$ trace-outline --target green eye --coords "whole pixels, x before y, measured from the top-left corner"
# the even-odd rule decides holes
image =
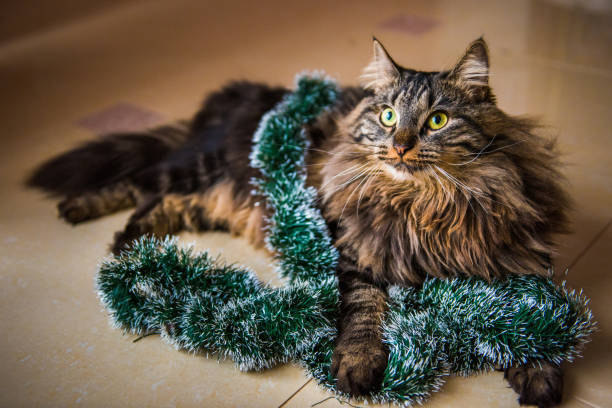
[[[448,117],[445,113],[441,112],[435,112],[431,115],[430,115],[427,121],[427,126],[432,130],[438,130],[442,128],[446,125],[448,121]]]
[[[397,121],[397,115],[393,108],[387,107],[382,111],[380,116],[380,120],[383,125],[387,127],[391,127],[395,125]]]

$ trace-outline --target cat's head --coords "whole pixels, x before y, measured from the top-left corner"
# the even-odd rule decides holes
[[[489,66],[487,47],[484,40],[480,38],[471,44],[455,66],[450,71],[434,72],[422,72],[402,67],[393,60],[378,40],[374,39],[374,56],[371,62],[365,69],[362,77],[363,85],[370,93],[347,118],[345,125],[353,143],[361,144],[361,150],[385,172],[397,181],[404,181],[434,174],[438,177],[444,177],[450,166],[468,166],[476,161],[475,157],[482,153],[495,135],[487,133],[483,121],[489,122],[497,120],[490,115],[502,114],[495,107],[495,101],[488,82]]]
[[[508,115],[498,108],[489,85],[489,61],[486,43],[482,38],[473,41],[452,69],[438,72],[423,72],[398,66],[378,41],[374,40],[374,57],[363,75],[364,97],[350,103],[351,111],[340,116],[334,148],[321,171],[322,179],[321,190],[327,218],[335,220],[340,227],[337,245],[351,249],[359,264],[374,271],[389,271],[394,276],[403,276],[414,282],[420,275],[410,266],[416,263],[419,270],[435,276],[443,276],[443,270],[489,277],[512,273],[529,273],[546,270],[553,245],[553,234],[563,231],[566,225],[567,196],[564,191],[554,142],[537,135],[535,122]]]

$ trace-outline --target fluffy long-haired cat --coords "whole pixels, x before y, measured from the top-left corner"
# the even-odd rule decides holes
[[[335,107],[307,129],[312,142],[308,157],[308,182],[319,190],[321,207],[341,255],[337,271],[341,295],[341,316],[332,367],[340,390],[363,396],[380,385],[387,362],[387,351],[381,340],[380,324],[386,305],[386,287],[390,284],[418,285],[427,277],[478,276],[489,280],[511,274],[544,274],[550,268],[554,234],[565,231],[568,198],[562,188],[554,142],[535,135],[533,122],[507,115],[498,108],[488,82],[489,63],[486,43],[478,38],[450,71],[422,72],[398,66],[378,41],[374,40],[374,58],[364,71],[362,87],[345,87]],[[67,221],[75,224],[133,206],[137,207],[123,230],[117,233],[111,249],[116,253],[142,234],[166,235],[185,230],[226,229],[245,236],[256,245],[262,245],[266,209],[256,205],[249,180],[257,174],[249,165],[252,136],[262,115],[283,98],[287,89],[238,81],[209,96],[191,121],[156,128],[142,133],[113,134],[85,144],[46,162],[32,174],[28,183],[60,196],[59,213]],[[563,378],[559,367],[546,365],[507,368],[505,377],[520,395],[519,402],[550,406],[560,402]]]

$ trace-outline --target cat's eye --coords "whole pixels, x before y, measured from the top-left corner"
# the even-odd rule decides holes
[[[427,126],[432,130],[438,130],[442,128],[446,125],[448,121],[448,117],[445,113],[441,112],[433,112],[435,113],[431,114],[427,120]]]
[[[391,127],[395,125],[397,121],[397,115],[394,109],[390,107],[386,107],[381,113],[380,116],[380,120],[383,125],[387,127]]]

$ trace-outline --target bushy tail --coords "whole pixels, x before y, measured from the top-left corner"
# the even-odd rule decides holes
[[[141,132],[111,134],[84,144],[49,160],[36,169],[26,181],[27,186],[39,188],[56,195],[77,195],[98,189],[120,181],[133,174],[157,163],[173,150],[180,146],[189,136],[189,125],[185,122],[179,122],[171,125],[166,125]]]

